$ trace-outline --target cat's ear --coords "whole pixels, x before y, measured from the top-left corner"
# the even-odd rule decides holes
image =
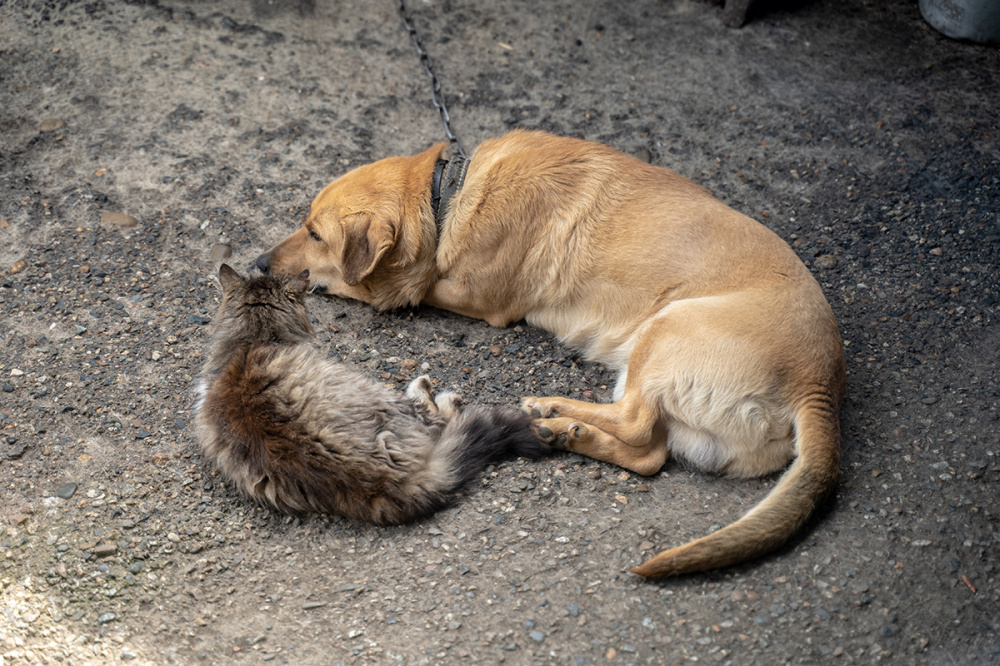
[[[310,273],[308,269],[306,269],[294,277],[289,279],[288,284],[289,289],[297,296],[304,294],[309,289],[309,277]]]
[[[244,282],[243,278],[231,267],[227,264],[222,264],[219,269],[218,280],[224,292],[228,291],[232,288]]]

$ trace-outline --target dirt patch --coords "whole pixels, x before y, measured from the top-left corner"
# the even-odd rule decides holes
[[[192,389],[217,301],[212,250],[225,243],[239,269],[295,227],[316,191],[345,170],[390,154],[412,154],[443,138],[428,89],[392,3],[13,1],[0,5],[0,480],[1,663],[227,662],[340,663],[761,663],[992,663],[1000,660],[998,372],[997,307],[1000,290],[1000,130],[995,109],[998,50],[944,39],[923,23],[913,2],[822,2],[764,14],[741,31],[726,29],[716,6],[700,2],[415,2],[412,9],[448,94],[455,128],[467,146],[518,125],[605,142],[675,169],[780,233],[817,274],[840,321],[849,359],[848,400],[843,413],[843,479],[837,496],[794,544],[758,563],[678,580],[650,584],[624,572],[645,556],[738,518],[768,491],[774,479],[734,483],[673,466],[648,479],[574,455],[493,467],[451,508],[416,526],[378,528],[330,518],[286,519],[246,504],[204,466],[190,431]],[[423,364],[437,383],[476,401],[511,404],[526,394],[564,394],[606,402],[615,377],[523,324],[504,330],[427,308],[380,314],[360,304],[316,297],[309,304],[329,353],[400,390]]]

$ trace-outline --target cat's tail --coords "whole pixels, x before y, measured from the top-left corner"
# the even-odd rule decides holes
[[[347,514],[378,524],[398,524],[426,517],[451,503],[457,493],[489,465],[513,457],[539,458],[551,453],[552,449],[540,441],[532,427],[532,418],[525,413],[508,407],[471,405],[449,414],[447,423],[423,460],[395,482],[382,487],[379,493],[360,505],[352,507]]]
[[[430,466],[442,466],[448,471],[440,478],[449,480],[451,493],[459,490],[473,479],[487,466],[505,459],[516,457],[535,459],[550,455],[553,449],[541,442],[532,426],[532,418],[522,411],[507,407],[495,406],[471,405],[466,407],[449,421],[436,445],[428,462]]]
[[[552,449],[540,441],[532,427],[532,419],[524,412],[507,407],[472,405],[459,410],[456,402],[441,411],[448,412],[446,425],[417,469],[411,469],[407,476],[368,507],[365,519],[381,524],[398,523],[425,517],[449,504],[457,493],[489,465],[513,457],[539,458],[551,453]],[[457,398],[448,394],[439,397],[439,406]]]

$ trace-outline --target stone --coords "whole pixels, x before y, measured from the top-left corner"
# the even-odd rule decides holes
[[[92,550],[93,554],[98,557],[105,557],[115,555],[118,550],[117,545],[113,543],[105,543],[97,546]]]
[[[58,487],[55,491],[56,496],[63,499],[70,499],[75,493],[78,487],[78,484],[72,482],[68,482]]]
[[[821,255],[815,259],[814,266],[819,269],[826,270],[836,268],[839,262],[835,256],[831,255]]]
[[[139,222],[135,217],[122,213],[109,211],[101,212],[101,223],[107,226],[122,228],[130,228],[138,226]]]
[[[227,244],[220,243],[215,245],[211,250],[210,255],[210,260],[214,263],[219,263],[230,258],[233,254],[232,248]]]
[[[17,438],[9,437],[5,439],[7,445],[0,450],[0,456],[7,459],[12,460],[20,458],[28,446],[27,442],[19,443]]]

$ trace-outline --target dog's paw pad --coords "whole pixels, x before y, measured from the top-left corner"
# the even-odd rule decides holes
[[[534,418],[550,418],[558,416],[558,410],[550,406],[545,405],[543,401],[535,398],[526,398],[522,400],[522,410],[529,414]]]
[[[536,428],[536,434],[541,442],[550,446],[555,449],[564,450],[567,440],[567,436],[565,432],[556,432],[549,427],[544,425],[538,425]]]
[[[586,426],[580,423],[574,422],[569,427],[567,430],[568,437],[574,440],[582,440],[587,434],[587,430]]]

